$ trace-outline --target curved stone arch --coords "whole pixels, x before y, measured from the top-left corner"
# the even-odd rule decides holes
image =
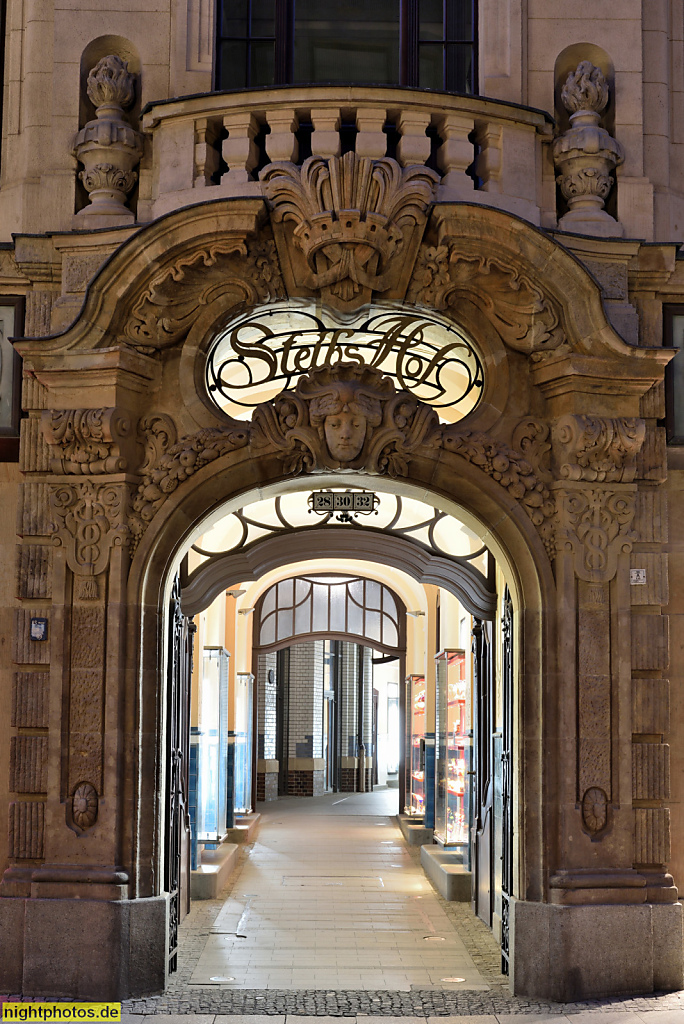
[[[431,553],[405,539],[372,532],[350,531],[341,526],[321,530],[303,528],[290,533],[258,541],[245,550],[229,553],[194,571],[183,590],[182,607],[185,614],[192,616],[205,609],[220,592],[236,582],[253,580],[289,562],[328,555],[334,559],[352,555],[373,562],[382,562],[402,571],[421,584],[438,584],[456,596],[472,615],[478,618],[492,619],[496,608],[496,595],[490,591],[480,573],[469,565]]]
[[[316,486],[365,486],[391,490],[399,489],[461,518],[480,535],[504,569],[518,613],[518,649],[530,652],[520,665],[518,718],[520,727],[517,791],[525,794],[526,818],[520,821],[520,890],[537,899],[543,899],[545,834],[552,833],[557,809],[542,806],[544,732],[552,723],[538,713],[553,692],[556,668],[549,644],[543,644],[555,631],[555,584],[540,535],[519,503],[505,490],[478,469],[451,452],[442,452],[438,459],[417,455],[412,463],[410,479],[399,481],[360,474],[322,474],[315,477]],[[164,690],[158,662],[168,590],[189,538],[214,517],[257,497],[301,487],[301,479],[286,478],[277,459],[256,456],[247,449],[240,449],[200,469],[189,486],[179,487],[166,501],[143,536],[134,556],[128,581],[129,623],[135,653],[129,677],[136,690],[129,697],[141,710],[136,735],[159,735]],[[141,802],[131,823],[131,841],[136,847],[138,895],[156,895],[159,882],[152,851],[159,849],[160,824]]]

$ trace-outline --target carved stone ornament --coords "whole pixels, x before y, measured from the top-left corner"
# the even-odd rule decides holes
[[[634,519],[636,488],[627,486],[620,489],[599,487],[593,488],[567,484],[556,489],[557,506],[556,515],[556,547],[558,551],[573,550],[575,572],[579,579],[592,583],[602,583],[611,580],[617,571],[617,561],[619,553],[629,553],[637,536],[631,528]]]
[[[177,440],[177,433],[175,425],[169,416],[159,413],[152,413],[141,417],[138,426],[138,438],[144,449],[144,460],[138,471],[142,475],[148,473],[152,467]]]
[[[553,158],[559,173],[556,179],[568,204],[569,210],[559,221],[560,229],[610,237],[623,234],[621,227],[604,209],[604,203],[614,183],[613,172],[624,160],[624,153],[621,145],[603,128],[599,126],[600,116],[608,103],[609,91],[603,72],[589,61],[583,61],[569,74],[561,94],[563,103],[570,114],[571,127],[553,142]]]
[[[71,816],[73,824],[79,831],[84,832],[95,824],[98,814],[98,795],[94,787],[89,782],[82,782],[76,788],[72,796]]]
[[[581,807],[582,813],[582,818],[584,825],[589,832],[595,835],[602,831],[607,826],[608,812],[608,800],[605,791],[598,787],[591,787],[584,794]]]
[[[102,58],[90,72],[87,83],[87,94],[96,108],[96,119],[88,122],[75,138],[73,154],[84,166],[79,177],[90,197],[90,205],[81,210],[77,216],[87,222],[95,216],[101,219],[93,225],[133,222],[133,215],[125,206],[127,196],[134,187],[138,175],[135,169],[143,154],[143,138],[124,120],[123,110],[133,102],[135,91],[135,78],[128,70],[127,62],[114,54]]]
[[[291,474],[332,469],[364,470],[370,473],[406,476],[411,453],[425,445],[435,446],[439,441],[439,420],[434,410],[420,402],[407,392],[397,392],[391,379],[375,369],[351,363],[339,363],[333,367],[323,366],[298,379],[295,390],[282,392],[272,403],[265,403],[256,409],[253,418],[255,446],[274,445],[282,454],[285,472]]]
[[[275,246],[271,239],[246,244],[242,239],[227,238],[177,260],[156,275],[136,303],[124,329],[125,336],[136,348],[148,352],[173,346],[184,339],[201,310],[219,297],[232,292],[235,296],[235,306],[244,303],[249,306],[267,302],[284,295]]]
[[[48,444],[56,454],[51,460],[51,472],[62,474],[95,475],[122,472],[129,468],[129,463],[135,452],[135,440],[132,417],[126,412],[116,408],[99,408],[72,410],[52,410],[44,412],[42,422],[44,435]]]
[[[422,246],[417,259],[408,296],[408,302],[441,310],[449,308],[457,311],[460,303],[471,302],[484,313],[509,347],[527,354],[537,354],[558,349],[565,341],[558,309],[538,285],[503,258],[469,254],[461,249],[457,242],[434,247]]]
[[[131,527],[134,536],[133,547],[137,544],[145,529],[165,500],[180,484],[189,478],[205,465],[226,454],[247,446],[249,442],[249,425],[236,422],[223,428],[206,428],[193,435],[183,437],[176,443],[169,446],[162,456],[146,471],[132,502]]]
[[[337,307],[351,309],[369,302],[373,292],[383,293],[396,286],[411,248],[410,242],[417,226],[422,230],[428,207],[434,198],[440,177],[422,164],[403,168],[390,157],[374,160],[350,152],[341,157],[309,157],[301,167],[288,162],[276,162],[264,168],[260,176],[276,222],[294,222],[293,245],[304,257],[295,269],[296,285],[315,291],[320,290],[323,301]]]
[[[565,415],[554,425],[553,440],[561,477],[571,480],[584,480],[594,482],[617,482],[632,483],[636,474],[636,458],[643,445],[645,437],[645,423],[642,419],[632,418],[610,419],[585,415]]]
[[[111,547],[129,545],[130,532],[127,520],[128,502],[128,485],[88,480],[50,485],[50,503],[53,520],[53,543],[65,547],[68,566],[75,575],[97,576],[107,568]]]

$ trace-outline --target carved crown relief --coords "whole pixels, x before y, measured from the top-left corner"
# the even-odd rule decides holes
[[[135,304],[124,328],[124,333],[129,342],[144,353],[171,347],[184,339],[198,315],[201,307],[205,307],[221,296],[234,293],[236,304],[256,305],[284,295],[274,242],[270,239],[247,243],[241,239],[228,238],[178,259],[156,275]]]
[[[505,259],[467,253],[457,241],[442,245],[422,247],[417,258],[408,295],[409,302],[441,310],[450,309],[457,311],[460,303],[467,301],[474,303],[488,318],[508,346],[518,351],[533,355],[556,350],[564,343],[565,337],[560,320],[560,312],[539,286]]]
[[[426,218],[427,208],[434,198],[440,176],[424,166],[401,167],[395,160],[388,158],[373,160],[349,152],[343,156],[326,159],[316,156],[308,158],[301,167],[288,162],[270,164],[261,173],[265,192],[272,207],[275,230],[287,222],[293,222],[291,257],[294,289],[320,290],[323,301],[338,308],[354,309],[370,301],[373,292],[401,294],[400,281],[415,252]],[[281,230],[280,243],[288,249]]]

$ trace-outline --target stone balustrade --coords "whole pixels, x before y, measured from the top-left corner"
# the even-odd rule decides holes
[[[262,195],[259,172],[270,163],[281,161],[303,162],[310,154],[330,158],[354,148],[358,155],[372,158],[393,157],[403,166],[427,164],[442,175],[438,199],[490,204],[544,226],[555,226],[555,185],[553,164],[549,154],[553,125],[548,113],[531,108],[482,98],[447,95],[396,88],[307,86],[233,93],[212,93],[151,104],[143,111],[142,128],[153,144],[141,165],[137,220],[143,223],[186,205],[215,198]]]

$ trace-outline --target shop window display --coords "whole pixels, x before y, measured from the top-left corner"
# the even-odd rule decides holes
[[[436,655],[437,695],[437,743],[435,777],[435,838],[444,845],[463,846],[466,854],[469,840],[469,802],[470,756],[472,747],[469,698],[466,667],[466,654],[464,650],[445,650]]]
[[[407,763],[406,778],[405,812],[414,816],[423,816],[425,807],[424,757],[425,737],[425,715],[426,693],[425,677],[421,675],[408,675],[406,682],[406,759]]]

